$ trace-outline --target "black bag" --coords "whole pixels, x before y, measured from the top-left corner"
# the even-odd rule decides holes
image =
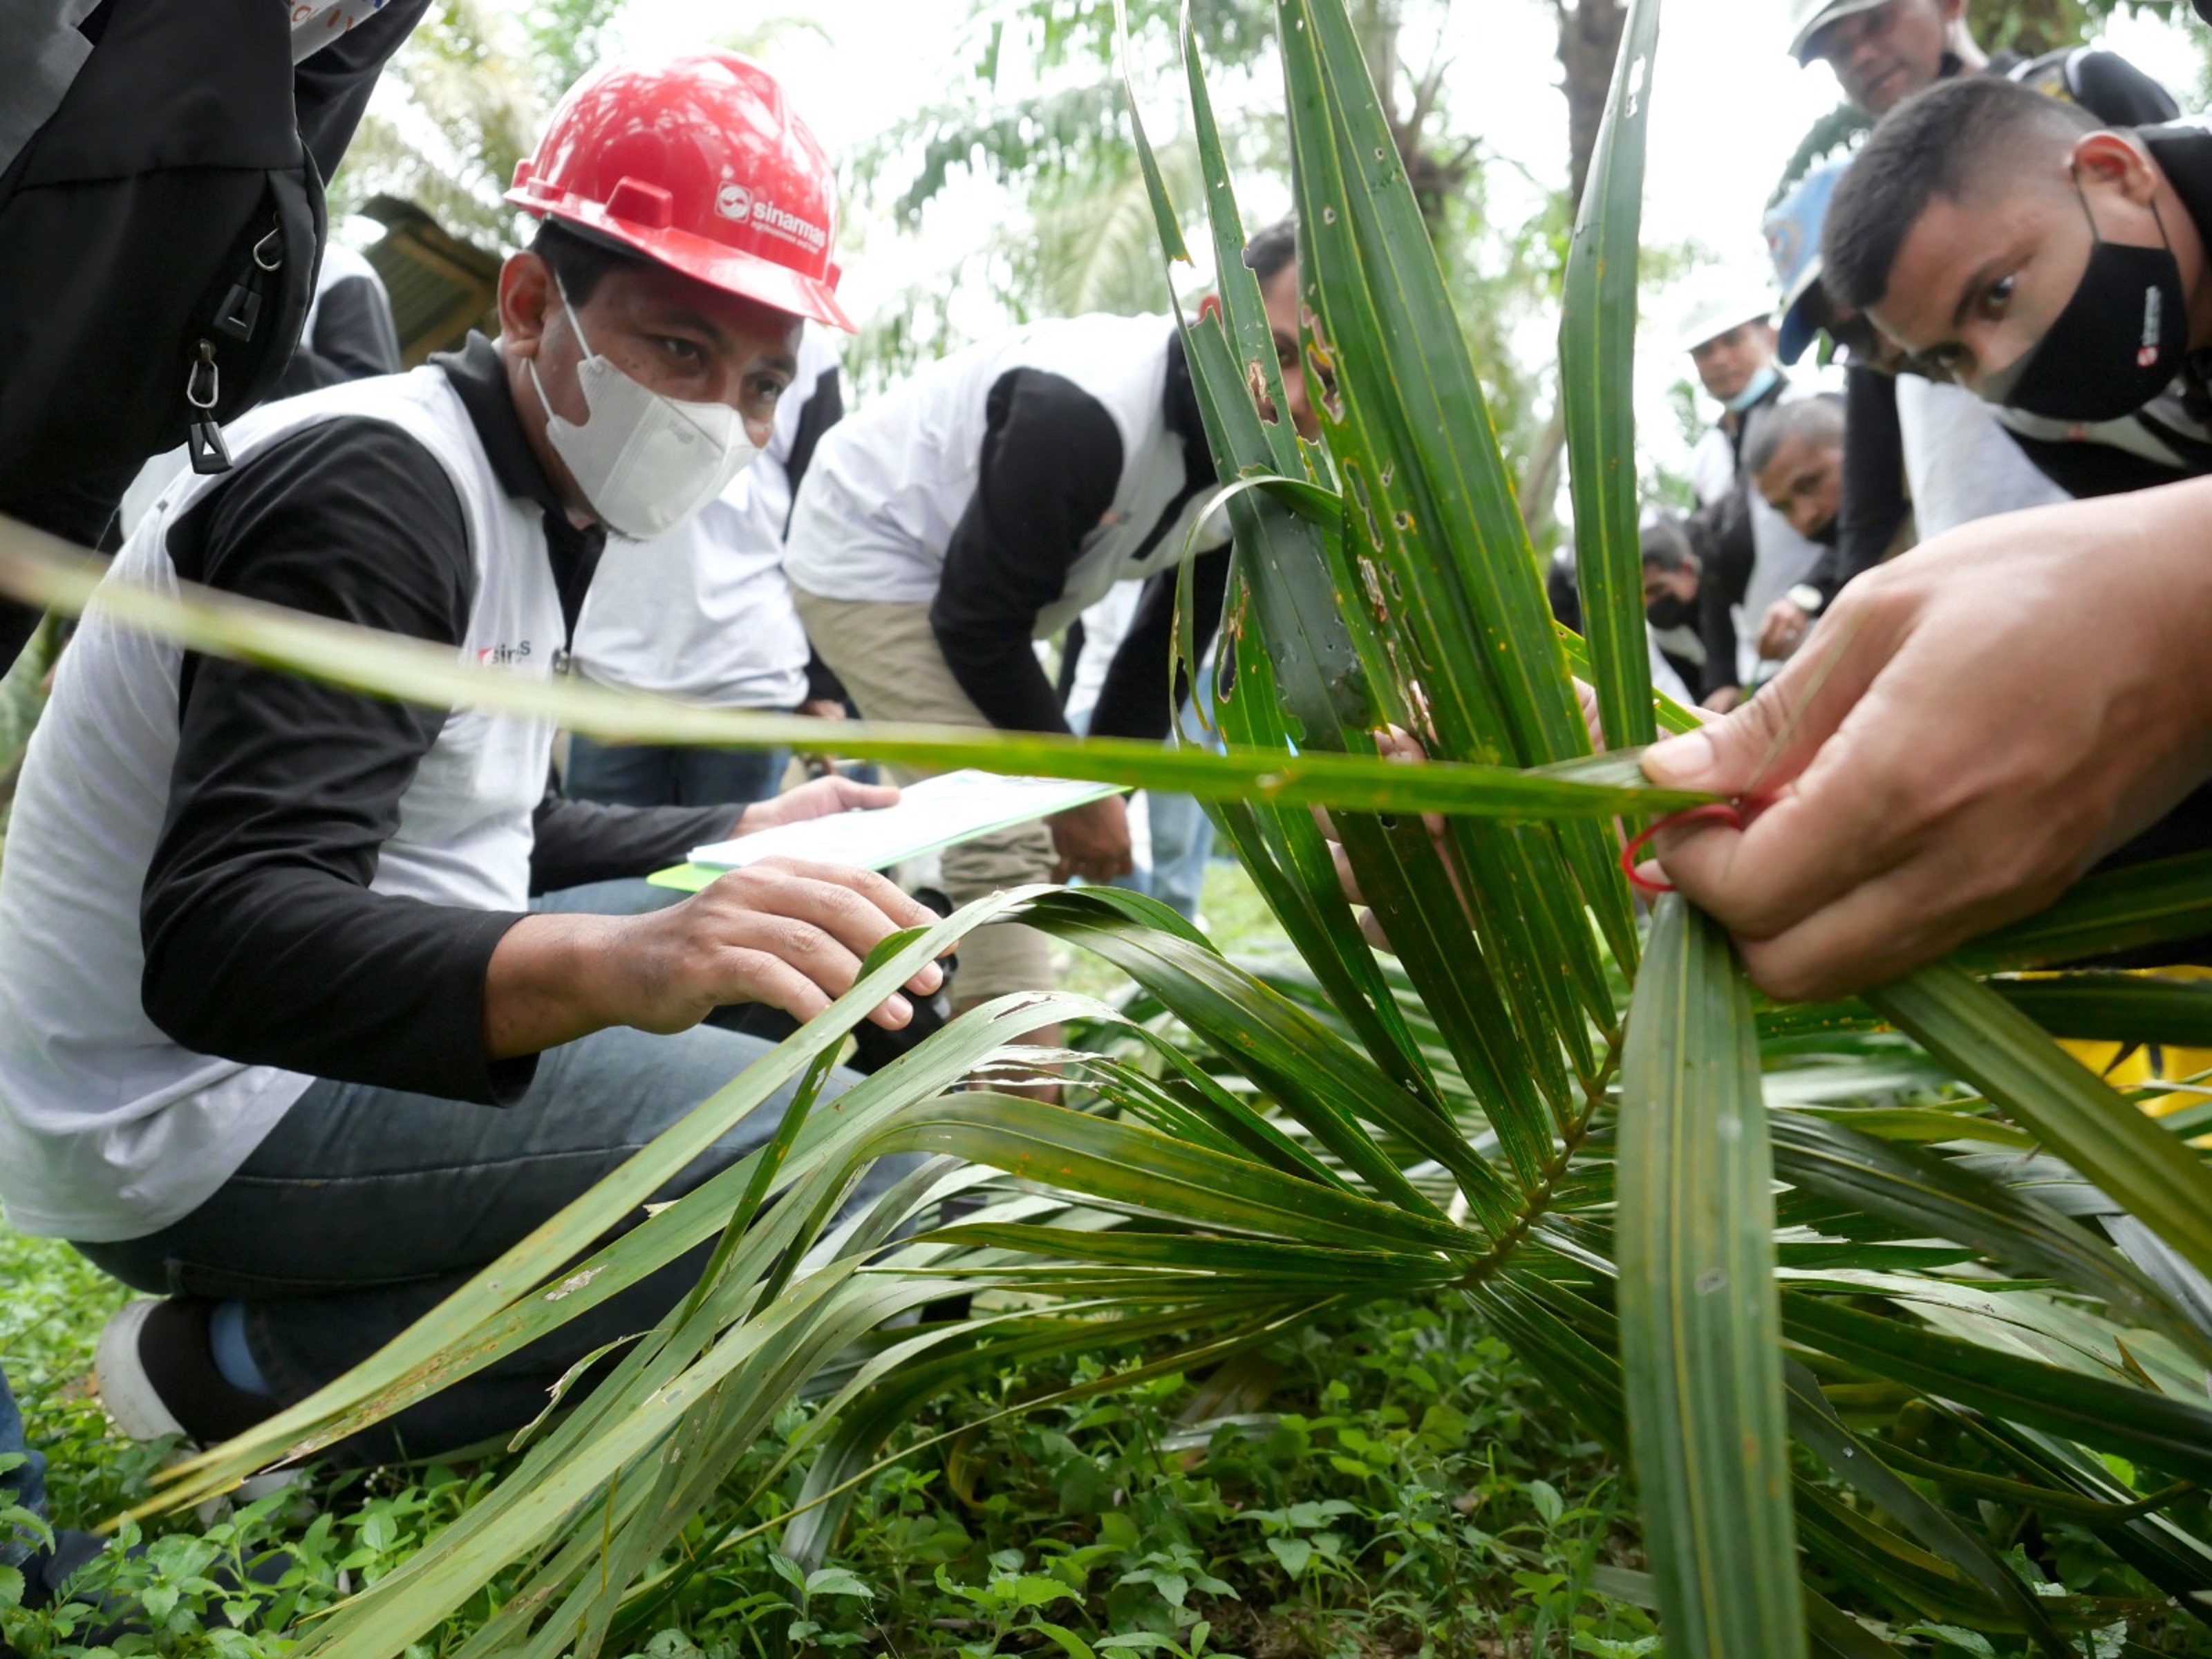
[[[89,475],[127,468],[188,441],[196,471],[227,468],[220,423],[251,408],[270,390],[297,344],[312,297],[326,225],[321,179],[297,128],[289,9],[265,0],[109,0],[99,40],[55,113],[0,176],[0,502],[49,494]]]

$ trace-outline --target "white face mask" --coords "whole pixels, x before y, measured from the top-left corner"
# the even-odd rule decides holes
[[[600,522],[624,537],[642,540],[661,537],[688,520],[720,496],[758,453],[738,411],[721,403],[672,400],[641,385],[604,356],[592,353],[563,294],[562,307],[586,355],[577,372],[588,416],[581,426],[561,417],[547,400],[533,359],[528,363],[532,382],[547,412],[549,438]]]

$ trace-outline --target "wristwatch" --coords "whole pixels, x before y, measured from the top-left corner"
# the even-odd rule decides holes
[[[1792,605],[1809,616],[1818,615],[1825,602],[1825,598],[1820,589],[1808,583],[1800,583],[1788,589],[1784,597]]]

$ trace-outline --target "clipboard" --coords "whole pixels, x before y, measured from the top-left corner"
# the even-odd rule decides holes
[[[905,787],[895,805],[851,811],[775,827],[692,849],[687,863],[652,874],[652,884],[684,891],[699,891],[725,873],[769,858],[781,855],[814,862],[876,870],[1122,793],[1119,785],[1030,776],[1006,776],[970,769],[940,775]]]

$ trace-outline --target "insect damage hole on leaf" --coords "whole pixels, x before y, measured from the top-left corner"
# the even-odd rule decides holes
[[[1249,359],[1247,364],[1248,388],[1263,422],[1269,425],[1279,424],[1279,412],[1268,392],[1263,366],[1258,359]]]
[[[1369,606],[1379,622],[1387,622],[1389,614],[1382,584],[1373,562],[1363,554],[1356,561]]]
[[[1346,417],[1346,407],[1333,373],[1322,366],[1317,359],[1310,377],[1319,381],[1323,389],[1322,404],[1324,411],[1333,424],[1342,424]]]

